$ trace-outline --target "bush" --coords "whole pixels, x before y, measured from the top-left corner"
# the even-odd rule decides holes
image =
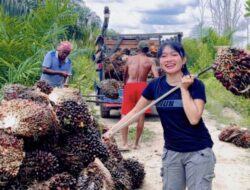
[[[81,7],[78,6],[76,10],[69,0],[55,1],[51,1],[47,0],[44,5],[37,4],[36,9],[33,10],[15,17],[5,14],[4,10],[0,9],[0,40],[0,88],[6,83],[18,83],[26,85],[32,85],[40,78],[41,72],[41,65],[45,54],[49,51],[55,49],[58,43],[62,40],[70,38],[74,44],[74,49],[70,55],[70,57],[73,63],[73,80],[69,83],[73,86],[85,91],[93,87],[91,85],[95,73],[94,66],[89,59],[92,51],[94,51],[94,42],[95,38],[100,31],[99,27],[81,25],[78,29],[81,30],[81,36],[77,35],[74,30],[68,30],[78,24],[80,15],[82,22],[85,22],[84,16],[86,17],[89,10],[87,8],[83,8],[84,12],[81,11]],[[17,6],[15,3],[11,6]],[[77,38],[77,42],[73,40]]]
[[[211,74],[208,78],[204,79],[203,80],[206,86],[206,91],[207,99],[206,108],[212,115],[217,120],[225,124],[230,124],[228,123],[236,122],[228,117],[224,118],[222,113],[223,109],[227,107],[232,109],[242,116],[243,120],[239,124],[242,126],[250,128],[250,119],[249,117],[250,113],[249,100],[244,98],[244,97],[234,95],[223,87],[220,82],[215,79]]]
[[[80,90],[79,91],[83,94],[89,94],[94,88],[94,82],[96,75],[95,64],[86,56],[77,56],[73,61],[73,74],[72,79],[70,82],[70,86],[71,86]]]
[[[206,43],[205,44],[198,40],[192,39],[184,39],[183,42],[184,47],[186,51],[187,57],[187,64],[189,69],[191,73],[197,73],[201,71],[207,67],[213,64],[213,59],[214,61],[213,54]],[[206,77],[206,73],[205,75],[201,77],[203,78]]]

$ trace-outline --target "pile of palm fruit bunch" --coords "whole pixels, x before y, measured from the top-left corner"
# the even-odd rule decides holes
[[[145,175],[144,168],[138,161],[131,161],[125,163],[116,145],[111,145],[103,143],[101,139],[101,133],[98,129],[98,123],[89,110],[87,105],[78,91],[68,88],[55,88],[47,96],[40,88],[47,83],[42,83],[42,86],[27,87],[15,84],[6,86],[2,90],[4,97],[0,104],[0,189],[5,190],[14,189],[23,190],[27,189],[32,190],[52,190],[61,189],[78,190],[92,189],[96,190],[103,189],[120,189],[131,189],[136,188],[142,184]],[[134,173],[136,177],[131,177]]]
[[[129,159],[125,159],[123,162],[123,164],[125,168],[128,172],[129,176],[131,176],[132,185],[131,186],[132,188],[130,189],[136,189],[140,188],[143,182],[145,175],[144,166],[138,161],[134,159],[130,158]]]
[[[115,79],[121,81],[123,81],[124,71],[124,66],[126,62],[126,59],[129,54],[129,50],[128,49],[122,50],[124,51],[119,50],[113,54],[110,57],[106,57],[104,60],[104,64],[105,78],[110,79]]]
[[[235,124],[230,124],[229,126],[224,128],[219,135],[219,140],[226,142],[230,142],[236,145],[237,146],[245,148],[250,148],[250,131],[245,129],[241,129],[240,126],[239,126]]]
[[[1,186],[5,186],[12,179],[18,174],[19,168],[21,164],[24,157],[23,146],[23,140],[11,135],[6,134],[2,131],[0,131],[0,180],[0,188],[1,190]]]
[[[103,189],[111,190],[114,189],[114,182],[111,175],[109,171],[104,165],[97,157],[96,159],[85,168],[83,169],[79,175],[77,183],[77,189],[81,190],[92,189],[96,190]]]
[[[119,150],[115,141],[112,142],[108,144],[109,159],[105,162],[104,163],[105,167],[109,170],[114,182],[114,188],[112,189],[137,189],[141,187],[142,186],[145,175],[144,166],[136,160],[134,159],[124,159],[120,151]]]
[[[32,87],[27,87],[23,85],[17,84],[7,84],[1,89],[3,96],[4,100],[10,100],[19,98],[20,99],[27,99],[42,103],[49,104],[49,100],[47,94],[44,93],[39,90],[36,86]]]
[[[114,79],[106,79],[101,81],[99,87],[100,85],[101,94],[102,94],[109,98],[114,99],[118,99],[119,97],[119,90],[122,86],[121,82],[118,81]]]
[[[214,72],[215,77],[222,83],[225,88],[233,93],[233,94],[245,97],[246,98],[250,98],[250,55],[247,54],[244,50],[235,48],[221,48],[218,52],[217,59],[216,57],[215,62],[213,66]]]
[[[158,49],[155,43],[156,42],[150,41],[148,42],[149,48],[149,50],[147,54],[148,57],[156,58],[157,57],[157,53]]]

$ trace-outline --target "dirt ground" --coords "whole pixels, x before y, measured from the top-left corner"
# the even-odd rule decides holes
[[[217,161],[215,169],[215,173],[216,177],[213,181],[213,190],[250,190],[250,149],[245,149],[237,147],[233,144],[222,142],[218,140],[218,136],[220,132],[219,128],[224,127],[215,121],[209,118],[209,114],[205,112],[203,117],[206,124],[214,141],[214,145],[213,149],[215,153]],[[145,127],[146,128],[151,131],[155,134],[150,142],[141,142],[141,148],[136,150],[132,149],[128,152],[124,152],[122,153],[125,158],[135,158],[140,162],[144,164],[145,168],[146,174],[145,180],[143,186],[140,190],[162,190],[162,184],[160,175],[161,161],[161,156],[163,144],[163,140],[162,129],[161,124],[157,116],[151,116],[146,118]],[[101,119],[106,125],[110,127],[119,120],[119,112],[112,111],[112,119]],[[120,142],[120,136],[119,131],[115,136],[119,146]]]

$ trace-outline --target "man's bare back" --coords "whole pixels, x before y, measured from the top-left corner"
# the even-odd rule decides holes
[[[154,76],[154,77],[158,77],[158,74],[155,63],[143,53],[142,53],[137,54],[137,55],[129,57],[125,66],[125,83],[140,82],[145,82],[147,81],[147,77],[150,71],[152,71]]]
[[[152,71],[154,77],[158,77],[158,73],[156,68],[156,64],[148,57],[145,55],[148,51],[148,46],[147,42],[140,41],[138,45],[139,54],[128,58],[124,70],[124,83],[125,81],[123,101],[121,112],[123,116],[130,112],[134,107],[139,100],[143,91],[147,85],[147,78],[150,71]],[[143,131],[144,125],[144,113],[137,119],[137,127],[135,140],[134,144],[134,148],[138,148],[140,137]],[[122,131],[123,150],[129,150],[128,141],[128,127],[125,127]]]

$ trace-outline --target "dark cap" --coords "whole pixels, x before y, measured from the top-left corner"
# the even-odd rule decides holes
[[[149,45],[147,41],[140,41],[138,45],[138,48],[141,50],[145,50],[143,49],[147,48],[149,49]]]

